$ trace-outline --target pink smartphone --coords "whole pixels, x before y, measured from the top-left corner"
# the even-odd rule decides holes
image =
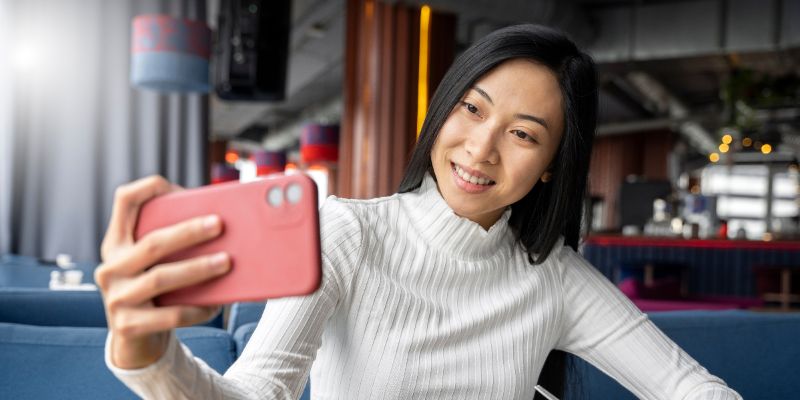
[[[221,218],[224,226],[222,234],[216,238],[163,259],[160,263],[170,262],[225,251],[231,258],[231,269],[227,274],[216,279],[161,295],[155,300],[158,305],[218,305],[241,301],[258,301],[273,298],[310,294],[318,288],[321,280],[321,264],[317,191],[314,181],[305,174],[273,175],[261,180],[242,184],[237,182],[214,185],[167,194],[148,201],[141,209],[135,233],[136,240],[156,229],[177,223],[193,217],[215,214]]]

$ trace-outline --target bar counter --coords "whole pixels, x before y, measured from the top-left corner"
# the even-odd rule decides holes
[[[649,264],[685,266],[689,294],[697,295],[710,295],[752,297],[759,295],[756,291],[756,273],[759,268],[800,268],[800,241],[760,241],[713,239],[687,239],[637,236],[595,235],[587,238],[582,245],[582,252],[585,258],[613,282],[616,282],[621,270],[631,266]]]

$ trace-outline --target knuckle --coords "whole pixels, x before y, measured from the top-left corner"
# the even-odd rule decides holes
[[[150,256],[160,256],[160,252],[162,251],[163,247],[160,239],[156,233],[149,235],[144,239],[140,242],[142,247],[142,251],[146,254]]]
[[[128,318],[122,313],[117,313],[113,319],[113,327],[114,333],[120,336],[128,338],[134,336],[137,329],[137,325],[129,318]]]
[[[169,186],[169,181],[160,175],[150,175],[143,179],[147,187],[156,187],[156,188],[165,186]]]
[[[94,278],[95,282],[100,289],[105,290],[108,288],[109,275],[108,268],[109,268],[106,264],[102,264],[96,268],[94,272]]]
[[[109,313],[114,315],[118,314],[121,309],[124,302],[120,296],[116,294],[110,294],[106,300],[106,308]]]
[[[146,288],[153,292],[157,292],[162,289],[163,289],[166,284],[166,281],[163,270],[157,269],[150,272],[146,281]]]
[[[115,202],[118,204],[123,205],[127,203],[130,196],[131,192],[130,184],[124,184],[119,186],[115,189],[114,196]]]
[[[134,323],[124,321],[116,324],[114,330],[119,336],[126,338],[130,338],[135,336],[138,328]]]

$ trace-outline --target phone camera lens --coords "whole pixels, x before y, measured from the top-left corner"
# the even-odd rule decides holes
[[[267,200],[270,205],[274,207],[280,207],[282,203],[283,199],[283,195],[282,191],[280,187],[272,187],[268,192],[267,196]]]
[[[289,203],[293,204],[297,204],[300,200],[302,196],[302,188],[297,184],[290,184],[287,189],[286,196]]]

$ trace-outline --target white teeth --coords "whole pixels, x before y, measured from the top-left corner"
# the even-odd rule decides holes
[[[488,185],[494,182],[493,181],[483,178],[476,177],[471,175],[465,171],[457,165],[454,165],[455,170],[458,175],[464,180],[469,182],[473,184],[484,185]]]

